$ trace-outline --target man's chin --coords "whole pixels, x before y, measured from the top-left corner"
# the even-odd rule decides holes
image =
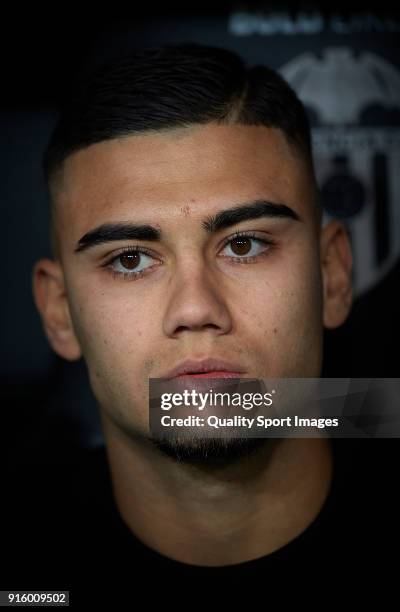
[[[219,467],[232,464],[246,457],[253,456],[259,449],[264,448],[269,439],[263,438],[240,438],[236,437],[228,438],[175,438],[158,439],[153,438],[152,442],[160,452],[178,462],[200,466],[209,467],[214,465]]]

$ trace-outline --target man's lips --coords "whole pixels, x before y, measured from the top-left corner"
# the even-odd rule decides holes
[[[188,378],[188,377],[193,378],[240,378],[243,374],[239,372],[226,371],[218,370],[213,370],[215,371],[203,372],[193,373],[189,373],[181,374],[173,378],[177,379]]]
[[[245,370],[240,365],[217,358],[206,358],[202,359],[188,359],[180,363],[167,373],[164,377],[168,379],[185,378],[189,377],[200,378],[237,378],[244,374]]]

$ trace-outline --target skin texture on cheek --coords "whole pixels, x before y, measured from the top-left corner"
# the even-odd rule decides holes
[[[321,284],[316,273],[311,269],[307,280],[301,281],[300,269],[296,278],[294,269],[293,277],[286,275],[284,284],[277,288],[269,283],[265,292],[266,298],[264,312],[258,312],[252,327],[253,334],[257,329],[259,334],[254,334],[253,346],[257,346],[257,351],[260,356],[264,355],[264,361],[261,365],[259,377],[316,377],[320,375],[322,355],[322,313]]]
[[[106,307],[107,302],[89,298],[86,294],[85,299],[77,302],[71,308],[74,325],[81,346],[93,392],[100,407],[110,418],[115,420],[121,425],[132,427],[142,434],[146,434],[148,429],[148,390],[147,381],[152,361],[145,358],[145,347],[152,344],[144,339],[148,336],[133,308],[126,307],[119,312],[114,309]]]

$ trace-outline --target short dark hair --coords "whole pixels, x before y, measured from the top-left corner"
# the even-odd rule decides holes
[[[43,156],[43,169],[46,184],[51,196],[52,179],[62,167],[63,162],[69,155],[94,143],[135,134],[154,132],[210,122],[261,125],[281,129],[288,141],[306,160],[313,171],[312,149],[309,122],[305,109],[293,90],[277,72],[264,65],[248,67],[238,54],[226,49],[187,42],[147,48],[111,60],[91,70],[83,69],[73,82]]]

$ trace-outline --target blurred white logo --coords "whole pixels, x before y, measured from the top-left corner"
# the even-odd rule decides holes
[[[400,72],[394,65],[377,55],[369,52],[362,52],[356,55],[350,48],[325,48],[320,57],[307,52],[286,63],[279,71],[290,84],[310,112],[317,178],[320,185],[326,220],[335,217],[345,219],[352,240],[354,260],[354,283],[356,295],[362,293],[373,286],[392,268],[400,253]]]

